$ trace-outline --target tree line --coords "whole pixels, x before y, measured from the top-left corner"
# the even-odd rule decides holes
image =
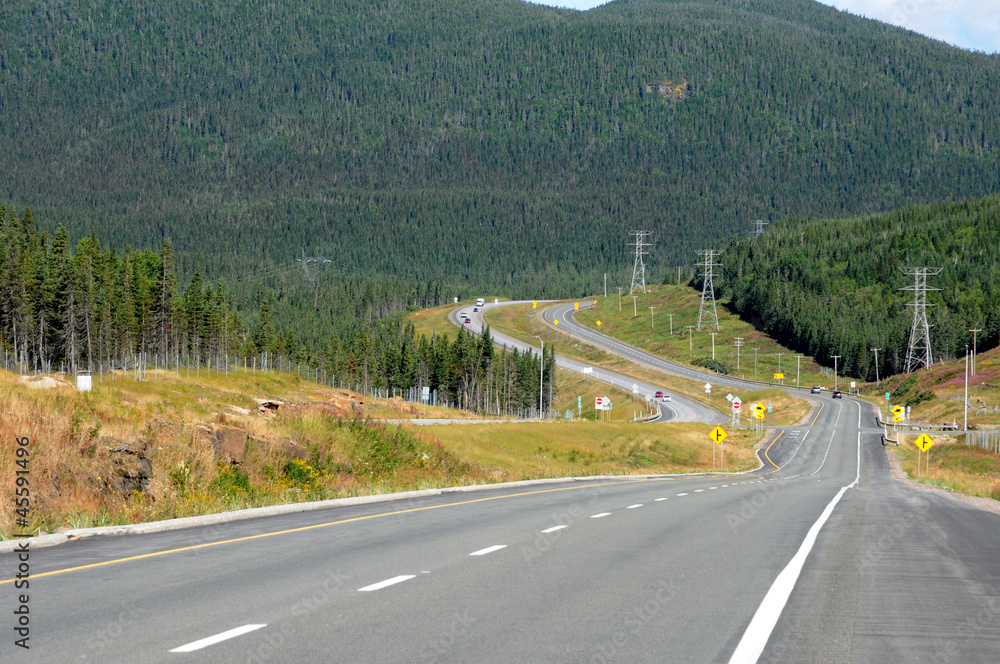
[[[913,317],[913,292],[914,280],[902,270],[909,267],[941,268],[940,273],[927,279],[927,298],[933,360],[960,358],[973,344],[973,329],[980,329],[976,341],[979,351],[1000,345],[1000,197],[989,197],[956,203],[941,202],[873,216],[821,220],[801,218],[778,221],[757,237],[737,239],[727,246],[721,258],[724,278],[718,281],[721,293],[732,297],[732,306],[743,316],[790,348],[815,357],[816,361],[832,367],[834,355],[840,355],[839,367],[849,374],[868,380],[904,371]],[[880,349],[876,366],[874,348]]]
[[[284,370],[303,365],[313,374],[349,386],[392,390],[426,386],[439,392],[440,399],[483,412],[512,413],[538,406],[540,371],[546,377],[545,409],[554,391],[554,356],[548,352],[544,360],[529,353],[494,349],[488,327],[480,340],[460,329],[456,339],[417,337],[412,326],[402,317],[412,307],[405,298],[441,300],[440,287],[354,280],[333,299],[343,307],[335,325],[321,338],[313,327],[302,327],[302,313],[276,324],[267,297],[249,317],[240,316],[222,282],[208,283],[197,270],[185,288],[178,284],[170,242],[164,241],[160,251],[105,248],[92,234],[81,239],[72,247],[67,229],[60,224],[52,234],[38,229],[31,208],[19,214],[12,205],[0,205],[0,340],[5,366],[26,372],[105,372],[135,365],[216,368],[251,364]],[[319,306],[318,295],[309,302],[308,291],[322,286],[302,283],[294,292],[305,298],[285,300],[281,288],[273,286],[265,295],[277,296],[284,306],[315,314]]]

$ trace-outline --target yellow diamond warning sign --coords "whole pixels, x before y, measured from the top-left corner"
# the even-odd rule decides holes
[[[721,444],[723,440],[727,437],[727,434],[721,427],[717,426],[710,432],[710,438],[717,444]]]
[[[935,443],[927,434],[923,434],[917,438],[913,443],[923,452],[927,452]]]

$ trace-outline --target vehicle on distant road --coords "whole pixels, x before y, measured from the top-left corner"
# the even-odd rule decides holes
[[[657,391],[655,394],[655,397],[658,398],[662,398],[664,395],[665,394],[661,391]]]
[[[814,394],[819,394],[821,391],[821,387],[817,386],[815,386],[811,388],[811,393]]]
[[[485,301],[483,297],[479,297],[476,303],[478,307],[480,307],[484,306]]]
[[[671,396],[669,395],[664,395],[661,399],[665,402],[671,402]]]
[[[842,398],[842,392],[838,390],[835,390],[832,395],[832,398],[836,399],[838,398]]]
[[[469,324],[471,323],[471,319],[467,317],[463,319],[465,324]]]
[[[476,312],[480,311],[479,310],[479,307],[474,307],[473,311]]]

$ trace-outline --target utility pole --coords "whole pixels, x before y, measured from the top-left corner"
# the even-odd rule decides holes
[[[671,337],[673,335],[672,328],[672,321],[674,313],[671,312],[671,313],[666,314],[669,316],[670,324],[670,333]]]
[[[740,369],[740,350],[744,343],[744,338],[740,337],[737,337],[734,342],[734,346],[736,347],[737,351],[737,371],[741,370]]]
[[[678,274],[677,285],[680,286],[681,282],[681,266],[678,266]]]
[[[630,235],[634,237],[634,266],[630,294],[641,289],[642,293],[646,293],[644,256],[650,253],[645,249],[652,244],[646,241],[653,231],[630,231]]]
[[[758,349],[756,346],[754,349],[754,381],[757,381],[758,377],[757,368],[757,357]]]
[[[689,329],[689,354],[693,353],[693,330],[694,326],[692,325],[685,326]]]
[[[713,260],[723,253],[718,250],[709,249],[697,252],[704,258],[703,262],[698,264],[703,268],[703,291],[701,299],[697,328],[700,332],[702,324],[713,327],[717,332],[719,328],[713,281],[713,268],[721,266]]]
[[[718,332],[710,332],[710,333],[712,337],[712,359],[714,362],[715,358],[715,336]]]
[[[974,337],[973,349],[971,359],[970,373],[974,377],[977,373],[976,365],[977,359],[977,344],[976,346],[978,332],[983,331],[980,329],[970,329],[969,331],[973,333]]]
[[[942,290],[935,288],[928,288],[926,284],[927,277],[939,274],[944,268],[913,267],[901,270],[906,274],[914,277],[914,286],[900,289],[914,292],[914,301],[906,306],[913,306],[914,311],[909,343],[905,364],[905,372],[909,373],[922,367],[929,367],[933,362],[929,330],[930,326],[926,314],[926,294],[928,290]]]
[[[634,317],[637,317],[637,296],[633,295],[634,313]]]
[[[623,287],[619,286],[618,288],[619,294],[619,309],[620,313],[622,311],[622,307],[621,294]]]
[[[777,352],[778,362],[778,373],[781,373],[781,357],[784,353],[783,352],[779,352],[778,354]]]
[[[539,419],[542,419],[543,395],[543,382],[544,360],[544,341],[539,335],[534,335],[534,338],[538,339],[541,343],[540,375],[539,411]]]
[[[879,375],[878,371],[879,367],[878,360],[878,351],[882,349],[879,348],[871,348],[875,355],[875,361],[876,379],[877,385],[880,385]]]
[[[967,433],[968,429],[967,423],[968,401],[968,386],[969,364],[969,355],[968,346],[966,343],[965,364],[965,381],[964,404],[964,418],[963,431]]]
[[[838,359],[842,356],[833,355],[835,356],[831,356],[835,361],[835,390],[836,392],[838,386],[837,377],[837,367]]]
[[[800,360],[802,356],[803,355],[796,355],[797,373],[796,386],[800,386]]]
[[[654,311],[654,306],[649,306],[649,307],[651,314],[651,329],[655,329],[654,316],[653,309]]]
[[[604,276],[604,296],[606,300],[607,294],[607,274],[605,271]]]

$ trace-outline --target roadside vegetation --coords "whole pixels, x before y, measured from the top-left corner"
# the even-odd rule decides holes
[[[918,434],[910,434],[905,436],[899,447],[892,452],[898,455],[901,467],[912,480],[946,490],[1000,501],[1000,455],[982,449],[961,444],[964,437],[957,438],[939,434],[930,434],[936,444],[929,449],[929,458],[924,454],[920,454],[921,467],[918,478],[917,471],[918,448],[911,442]]]

